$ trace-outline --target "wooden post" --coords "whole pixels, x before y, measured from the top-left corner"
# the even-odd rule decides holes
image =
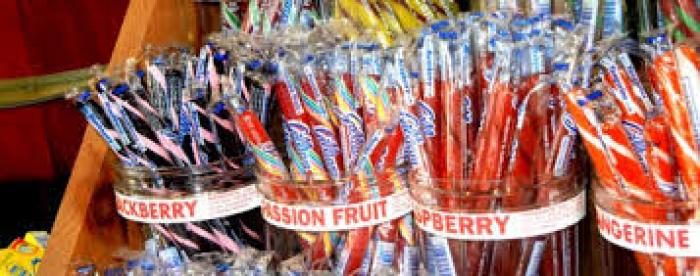
[[[116,160],[102,139],[93,129],[88,126],[58,213],[52,229],[47,251],[39,271],[39,275],[68,275],[71,261],[85,256],[98,264],[109,262],[116,251],[125,247],[140,247],[142,241],[138,227],[121,219],[115,210],[113,192],[111,182],[112,166]],[[163,46],[174,45],[193,46],[197,36],[194,4],[192,0],[132,0],[128,7],[124,21],[107,70],[112,71],[121,66],[127,58],[139,56],[146,45]]]

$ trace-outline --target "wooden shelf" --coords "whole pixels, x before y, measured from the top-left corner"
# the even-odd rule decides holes
[[[72,261],[80,259],[89,259],[99,265],[109,262],[116,251],[123,248],[138,249],[142,246],[143,242],[139,225],[124,220],[116,213],[114,205],[114,196],[111,182],[113,165],[116,160],[98,134],[89,127],[86,132],[58,213],[52,229],[47,251],[39,271],[39,275],[67,275]],[[201,18],[209,15],[218,16],[216,11],[198,11],[193,0],[132,0],[128,7],[124,21],[107,70],[113,71],[121,66],[127,58],[139,56],[146,45],[163,46],[175,45],[194,46],[199,42],[205,33],[199,23],[213,21],[209,18]]]

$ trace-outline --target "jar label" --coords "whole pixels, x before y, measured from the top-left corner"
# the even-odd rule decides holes
[[[585,200],[585,191],[581,191],[578,195],[559,203],[544,207],[525,211],[486,213],[467,213],[439,211],[418,203],[415,203],[414,218],[418,227],[424,231],[444,238],[464,240],[500,240],[528,238],[551,233],[561,230],[578,222],[585,216],[586,209]]]
[[[145,223],[178,223],[202,221],[225,217],[245,212],[260,206],[260,200],[262,197],[258,192],[254,185],[248,185],[243,187],[221,192],[208,192],[180,198],[166,199],[140,196],[128,195],[115,191],[117,211],[124,219]]]
[[[673,225],[671,224],[659,224],[640,222],[620,217],[610,213],[596,205],[596,217],[599,232],[604,239],[623,248],[638,252],[653,254],[662,254],[675,257],[700,257],[700,224]]]
[[[276,202],[262,198],[261,209],[263,217],[267,222],[278,227],[298,231],[318,232],[333,231],[342,231],[377,225],[404,216],[412,211],[412,201],[407,189],[385,197],[369,200],[363,202],[344,205],[324,206],[313,206],[291,205]]]

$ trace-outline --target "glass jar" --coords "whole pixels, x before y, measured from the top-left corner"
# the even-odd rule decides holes
[[[392,175],[373,179],[361,179],[355,178],[336,181],[310,181],[304,182],[284,180],[262,180],[258,187],[264,198],[261,204],[261,210],[268,225],[267,248],[276,254],[273,259],[279,273],[302,273],[346,275],[391,275],[399,273],[410,275],[407,271],[417,268],[418,256],[410,213],[412,205],[404,177]]]
[[[235,254],[240,252],[242,248],[251,247],[260,249],[264,246],[263,221],[258,210],[260,198],[255,187],[254,171],[248,168],[229,169],[222,163],[212,163],[204,166],[153,169],[142,167],[117,167],[114,188],[118,213],[128,220],[144,223],[152,234],[160,238],[161,248],[174,247],[190,257],[197,253],[215,251]]]
[[[599,256],[603,275],[700,275],[700,202],[694,201],[676,201],[654,202],[646,201],[616,194],[596,183],[593,186],[597,225],[600,238]]]
[[[425,179],[411,183],[411,194],[415,201],[414,216],[418,230],[421,252],[425,269],[429,275],[577,275],[581,269],[580,238],[580,221],[585,215],[585,192],[580,179],[568,178],[554,180],[535,185],[515,187],[502,181],[484,181]]]

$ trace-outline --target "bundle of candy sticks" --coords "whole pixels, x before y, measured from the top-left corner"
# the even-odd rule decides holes
[[[89,124],[98,132],[121,162],[121,176],[127,181],[141,181],[139,189],[121,192],[146,196],[173,197],[207,190],[244,185],[253,180],[252,170],[245,174],[246,164],[250,165],[250,160],[223,101],[223,95],[233,93],[234,79],[242,83],[242,78],[234,78],[235,72],[229,72],[228,57],[205,46],[197,57],[179,49],[162,49],[150,51],[142,61],[131,60],[120,73],[110,77],[98,76],[88,89],[75,93],[73,98],[77,107],[84,115]],[[151,227],[163,238],[189,255],[212,250],[236,253],[245,245],[261,247],[260,232],[251,230],[248,225],[253,224],[257,230],[261,222],[258,214],[251,213],[231,218],[179,224],[156,224]],[[250,102],[260,102],[261,116],[266,113],[263,107],[268,105],[269,92],[259,85],[248,95]]]
[[[312,39],[325,36],[312,33],[304,40],[277,44],[264,67],[273,68],[274,77],[269,78],[283,117],[288,164],[243,105],[236,102],[232,104],[243,119],[237,124],[249,124],[241,130],[256,157],[262,182],[346,181],[349,192],[341,194],[304,195],[280,188],[275,193],[280,199],[331,200],[350,203],[386,194],[390,187],[403,185],[395,176],[400,175],[411,183],[427,184],[454,194],[500,190],[535,190],[535,194],[515,194],[505,200],[462,202],[451,200],[443,201],[446,208],[473,208],[486,211],[529,204],[546,204],[552,189],[538,187],[555,179],[572,179],[576,172],[574,150],[576,134],[562,108],[562,100],[554,75],[564,75],[569,67],[555,66],[554,58],[569,53],[571,41],[582,41],[570,21],[545,14],[528,18],[507,11],[485,15],[477,13],[463,15],[458,19],[437,21],[425,28],[413,44],[383,50],[376,44]],[[427,256],[426,268],[430,273],[447,274],[501,272],[540,268],[545,271],[572,271],[576,267],[574,249],[575,231],[566,230],[552,236],[520,241],[468,243],[468,257],[455,253],[442,256]],[[376,272],[372,256],[387,251],[378,247],[395,240],[369,228],[350,231],[343,235],[303,235],[313,264],[319,263],[315,258],[334,258],[333,268],[340,274]],[[417,240],[411,229],[411,217],[407,216],[388,228],[398,232],[398,246],[391,246],[393,260],[387,264],[397,264],[400,272],[417,273]],[[428,251],[450,252],[446,239],[431,236],[423,242]],[[503,259],[519,259],[523,252],[530,256],[507,266],[494,264]],[[379,190],[374,194],[361,193],[367,186]],[[468,266],[454,267],[463,260],[468,260]],[[270,45],[269,43],[250,41],[250,45]]]
[[[700,79],[698,72],[699,61],[695,45],[691,43],[681,43],[673,45],[665,34],[651,36],[641,46],[621,39],[602,42],[598,62],[598,77],[591,87],[574,86],[566,95],[566,106],[577,126],[596,171],[598,183],[619,202],[614,205],[614,212],[639,221],[663,224],[676,223],[685,224],[697,220],[697,210],[681,214],[676,210],[646,207],[644,205],[662,206],[666,203],[671,204],[687,202],[692,206],[700,197],[698,173],[700,166],[700,124],[700,95],[697,90]],[[640,272],[645,275],[655,275],[660,270],[666,275],[684,275],[699,271],[697,260],[635,253]],[[640,70],[636,69],[629,52],[638,53],[640,48],[644,50],[643,55],[644,64]],[[642,81],[650,82],[650,87],[645,86]]]

